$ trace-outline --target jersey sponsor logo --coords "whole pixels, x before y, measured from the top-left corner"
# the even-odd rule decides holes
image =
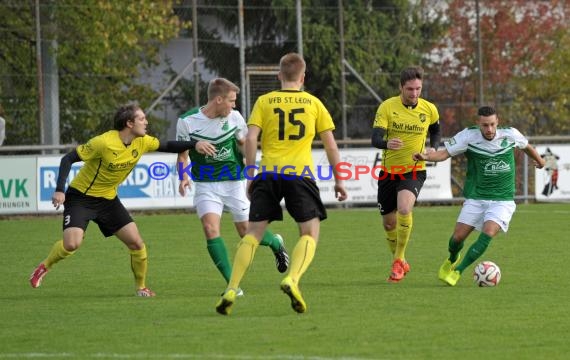
[[[225,147],[220,148],[222,149],[218,149],[216,153],[212,158],[217,161],[224,161],[230,158],[231,158],[233,152],[232,152],[231,148]]]
[[[502,160],[496,160],[492,159],[488,161],[487,161],[484,166],[484,173],[487,175],[496,175],[500,173],[507,173],[511,171],[511,169],[510,165],[506,162]]]
[[[110,170],[122,170],[127,169],[133,167],[133,163],[132,163],[129,161],[121,163],[109,163],[108,167],[106,167]]]
[[[411,132],[419,134],[422,134],[424,131],[424,127],[420,126],[416,124],[410,124],[400,123],[393,121],[392,123],[392,127],[395,131],[406,132]]]

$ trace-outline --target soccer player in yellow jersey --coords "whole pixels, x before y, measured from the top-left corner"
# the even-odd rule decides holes
[[[39,264],[30,277],[30,283],[33,288],[39,287],[44,277],[54,264],[70,256],[80,247],[89,222],[94,220],[105,237],[114,235],[129,248],[131,260],[131,267],[135,278],[136,296],[151,297],[156,294],[145,285],[147,269],[147,251],[137,227],[130,215],[117,196],[117,189],[136,165],[144,153],[154,151],[177,153],[193,148],[202,153],[213,155],[216,149],[206,141],[169,141],[161,144],[158,139],[146,134],[148,121],[140,107],[135,104],[129,104],[119,108],[114,117],[114,129],[92,138],[86,143],[77,147],[62,158],[60,165],[56,189],[51,200],[56,209],[64,204],[63,223],[63,239],[55,243],[46,259]],[[84,164],[64,193],[65,184],[72,164],[83,160]]]
[[[253,258],[269,222],[284,219],[280,202],[284,198],[287,210],[297,223],[300,237],[292,252],[288,275],[281,282],[280,287],[289,296],[293,310],[303,314],[307,308],[298,286],[300,279],[313,259],[319,235],[320,222],[326,218],[326,210],[321,200],[319,190],[314,179],[308,173],[315,174],[311,148],[314,137],[318,134],[323,143],[328,160],[336,176],[336,169],[340,157],[333,133],[335,127],[330,114],[319,99],[301,89],[304,83],[306,65],[304,60],[298,53],[288,53],[281,58],[278,77],[281,83],[281,89],[264,94],[257,99],[248,123],[248,133],[246,137],[246,167],[248,182],[248,194],[251,200],[248,232],[242,239],[236,252],[228,286],[216,306],[216,312],[225,315],[230,315],[240,283]],[[339,201],[345,200],[347,195],[343,182],[335,176],[335,195]],[[262,155],[257,174],[254,178],[258,140],[260,133]]]
[[[378,205],[383,221],[383,225],[388,243],[393,256],[393,263],[388,282],[400,282],[409,270],[410,266],[405,257],[405,253],[413,225],[412,212],[414,205],[426,178],[425,161],[412,159],[411,155],[415,153],[433,152],[438,148],[440,140],[439,114],[434,104],[420,97],[422,88],[423,70],[419,67],[410,67],[403,70],[400,75],[400,94],[381,103],[376,113],[371,140],[373,146],[382,150],[382,170],[379,175],[378,186]],[[428,132],[430,136],[430,149],[425,149]]]

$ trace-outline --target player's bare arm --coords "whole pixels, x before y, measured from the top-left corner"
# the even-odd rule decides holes
[[[524,149],[522,149],[534,162],[535,167],[540,169],[544,167],[545,165],[545,159],[540,156],[536,150],[532,145],[528,144]]]
[[[343,201],[347,199],[347,194],[346,190],[344,186],[344,182],[338,178],[336,173],[337,165],[340,161],[340,156],[336,142],[333,134],[331,130],[327,130],[319,134],[324,146],[327,157],[329,163],[332,167],[335,178],[335,196],[339,201]]]
[[[245,143],[245,153],[247,185],[247,195],[250,200],[250,191],[252,179],[255,174],[255,168],[258,143],[258,137],[261,132],[261,128],[251,124],[248,128],[248,132],[246,136]]]
[[[182,175],[183,177],[179,184],[179,192],[181,196],[185,196],[186,194],[186,188],[190,189],[191,187],[190,180],[188,175],[185,171]],[[179,169],[182,168],[186,168],[188,166],[189,158],[189,153],[190,152],[187,151],[180,153],[177,156],[177,164],[183,163],[181,167],[180,166],[176,167]]]
[[[429,151],[422,153],[414,153],[412,156],[413,160],[418,161],[427,161],[438,162],[443,161],[449,158],[450,156],[449,152],[445,149],[440,149],[442,150],[433,151]]]

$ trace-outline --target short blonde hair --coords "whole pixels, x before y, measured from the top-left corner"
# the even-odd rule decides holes
[[[238,95],[241,89],[236,85],[230,81],[224,78],[213,78],[209,83],[207,93],[208,91],[208,101],[213,100],[215,97],[220,96],[224,97],[228,95],[232,91],[236,92]]]
[[[296,53],[289,53],[280,58],[280,71],[282,80],[287,81],[298,81],[304,73],[306,69],[306,65],[305,61],[301,55]]]

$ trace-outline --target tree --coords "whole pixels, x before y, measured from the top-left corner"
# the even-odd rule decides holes
[[[441,17],[428,14],[429,7],[425,6],[425,0],[413,2],[405,0],[355,0],[344,2],[345,58],[372,87],[385,98],[398,92],[398,75],[402,68],[408,65],[421,63],[423,54],[431,45],[427,39],[442,32]],[[306,90],[321,98],[336,120],[338,130],[342,130],[340,122],[342,107],[340,94],[341,62],[339,51],[339,0],[304,0],[302,4],[303,52],[308,64]],[[281,56],[290,51],[297,51],[297,33],[296,0],[244,0],[244,29],[247,45],[245,55],[247,64],[277,65]],[[239,83],[238,48],[234,45],[238,32],[238,18],[237,5],[228,6],[226,2],[209,1],[199,6],[200,17],[210,16],[217,19],[216,26],[199,21],[200,53],[206,65],[212,72]],[[347,104],[370,104],[374,110],[363,113],[353,109],[350,115],[349,137],[368,136],[378,101],[371,97],[359,82],[349,76],[347,90]],[[211,46],[212,40],[220,41],[224,38],[230,40],[218,46]]]
[[[520,97],[515,82],[524,82],[543,72],[548,56],[557,47],[554,35],[567,28],[568,17],[564,0],[549,0],[537,2],[522,0],[500,1],[480,1],[480,36],[482,40],[483,83],[484,101],[497,106],[503,118],[523,129],[529,128],[527,121],[518,111]],[[442,103],[447,103],[442,109],[442,121],[444,125],[445,135],[449,135],[466,125],[470,125],[475,114],[475,107],[482,99],[477,99],[478,73],[477,57],[476,14],[474,0],[455,0],[450,3],[448,11],[449,30],[447,34],[432,51],[432,71],[437,77],[438,86],[434,94],[436,98],[445,99]]]
[[[138,101],[142,107],[148,106],[157,95],[150,85],[139,81],[141,73],[158,63],[158,53],[160,45],[175,37],[186,24],[180,21],[173,12],[174,0],[167,1],[141,0],[134,2],[115,0],[91,0],[78,2],[73,0],[41,1],[40,7],[53,6],[54,24],[55,33],[49,35],[57,40],[57,61],[59,70],[61,143],[82,142],[99,132],[110,128],[110,121],[114,111],[119,105],[128,101]],[[8,143],[29,144],[37,143],[39,138],[37,126],[38,106],[38,87],[36,83],[35,29],[35,8],[27,2],[3,1],[0,5],[0,14],[4,20],[0,25],[3,46],[0,50],[0,91],[8,116],[11,120],[8,129]],[[152,119],[151,124],[157,135],[161,134],[162,123],[157,119]],[[42,24],[42,31],[48,31],[46,24]]]
[[[515,86],[519,95],[515,108],[521,119],[527,119],[526,126],[535,135],[570,135],[570,87],[565,84],[570,83],[570,73],[566,70],[570,68],[570,34],[566,29],[556,34],[554,41],[556,45],[555,49],[547,54],[543,66],[539,71],[524,78],[515,79]]]

